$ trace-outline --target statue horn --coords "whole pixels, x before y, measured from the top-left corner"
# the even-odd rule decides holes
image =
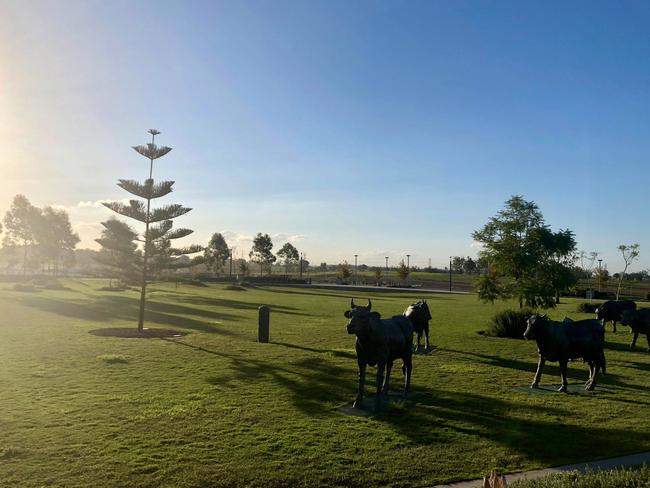
[[[368,309],[369,311],[372,307],[372,304],[370,299],[368,299]]]
[[[351,302],[351,308],[355,308],[354,300],[352,297]]]

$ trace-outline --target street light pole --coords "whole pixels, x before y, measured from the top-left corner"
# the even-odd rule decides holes
[[[452,256],[450,256],[449,267],[449,290],[451,293],[452,289]]]
[[[299,276],[301,281],[302,281],[303,267],[302,263],[303,259],[303,254],[301,251],[300,255],[299,264]]]
[[[601,292],[601,286],[602,268],[602,259],[598,259],[599,264],[599,268],[598,285],[598,291]]]
[[[354,276],[355,274],[355,279],[354,281],[356,285],[358,281],[357,263],[358,254],[357,256],[357,254],[354,255],[355,261],[355,269]]]

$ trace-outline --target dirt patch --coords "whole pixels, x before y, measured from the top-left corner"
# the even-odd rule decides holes
[[[182,337],[188,334],[176,330],[168,329],[146,328],[141,332],[133,326],[132,328],[109,328],[95,329],[88,332],[94,336],[107,337],[132,338],[140,338],[144,339],[151,338],[167,338]]]

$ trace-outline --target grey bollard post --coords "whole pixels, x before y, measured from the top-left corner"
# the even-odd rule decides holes
[[[258,330],[258,342],[263,343],[268,343],[269,341],[270,310],[268,306],[262,304],[258,309],[259,313]]]

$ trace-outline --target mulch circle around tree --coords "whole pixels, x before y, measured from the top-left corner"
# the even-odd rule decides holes
[[[105,337],[132,338],[141,338],[145,339],[152,338],[176,338],[184,336],[188,334],[175,330],[167,329],[145,328],[141,333],[136,327],[132,327],[128,328],[106,328],[90,330],[89,333],[96,336]]]

